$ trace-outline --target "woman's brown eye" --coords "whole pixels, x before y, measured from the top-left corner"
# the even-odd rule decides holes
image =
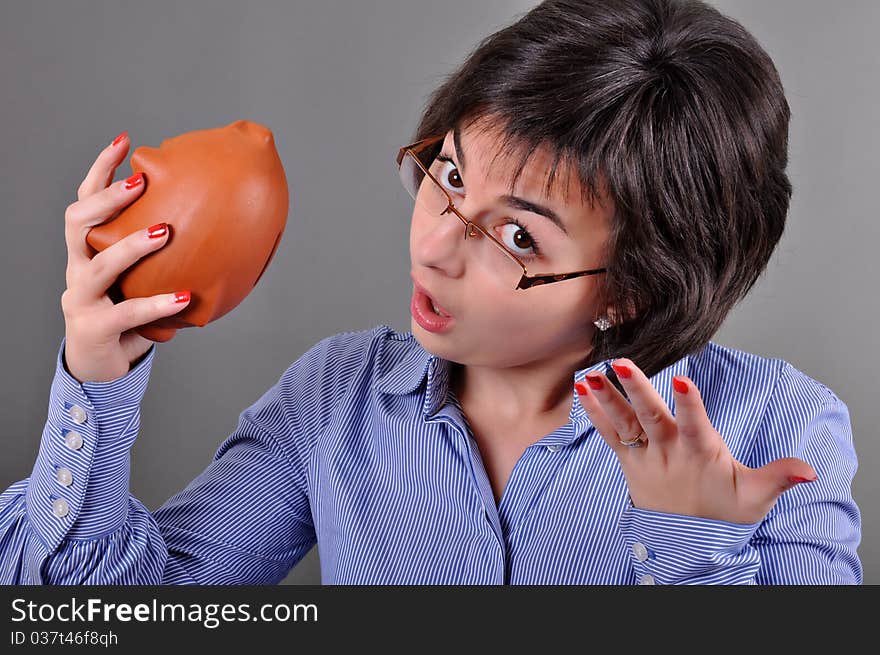
[[[514,240],[515,244],[518,248],[522,248],[527,249],[533,247],[533,243],[531,238],[527,231],[522,229],[518,229],[514,235]]]
[[[513,217],[505,218],[506,222],[501,229],[501,243],[513,254],[522,259],[531,260],[541,255],[542,251],[537,239],[531,235],[531,233]]]
[[[447,180],[456,188],[461,188],[462,184],[461,179],[458,173],[457,169],[452,169],[447,176]]]

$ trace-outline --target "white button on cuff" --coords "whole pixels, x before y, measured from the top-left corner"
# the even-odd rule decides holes
[[[58,483],[66,487],[72,485],[72,474],[70,470],[64,467],[62,467],[56,470],[56,479]]]
[[[77,450],[82,447],[83,442],[82,438],[79,432],[75,431],[71,431],[67,433],[65,439],[65,443],[68,448],[72,450]]]
[[[66,500],[62,498],[57,498],[53,503],[53,513],[57,518],[62,518],[68,514],[69,508],[68,504]]]
[[[633,544],[632,550],[634,554],[638,561],[643,562],[648,559],[648,553],[647,549],[642,543],[637,542]]]
[[[654,585],[655,581],[652,575],[646,574],[641,577],[639,585]]]
[[[77,405],[74,405],[69,409],[69,413],[75,423],[80,424],[85,422],[87,418],[86,412],[82,408]]]
[[[547,448],[550,452],[556,452],[560,450],[562,446],[558,445],[548,445]]]

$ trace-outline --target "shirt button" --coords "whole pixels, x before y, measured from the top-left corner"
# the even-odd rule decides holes
[[[57,518],[62,518],[68,514],[69,508],[68,504],[66,500],[62,498],[57,498],[53,503],[53,513]]]
[[[83,442],[82,438],[79,432],[75,431],[71,431],[66,434],[65,441],[67,447],[72,450],[77,450],[82,447]]]
[[[556,452],[560,450],[562,446],[558,445],[548,445],[547,448],[550,452]]]
[[[652,575],[646,574],[641,577],[639,585],[654,585],[655,581]]]
[[[86,412],[82,408],[77,405],[73,405],[69,411],[70,415],[76,424],[80,424],[85,422],[87,417]]]
[[[647,548],[642,544],[638,542],[633,544],[632,550],[638,561],[643,562],[648,558],[648,553]]]
[[[56,470],[56,479],[58,483],[66,487],[72,485],[72,473],[68,468],[62,467]]]

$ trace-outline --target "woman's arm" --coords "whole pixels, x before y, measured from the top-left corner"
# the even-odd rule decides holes
[[[13,484],[0,495],[0,584],[270,584],[279,582],[316,542],[304,485],[295,483],[303,477],[257,415],[242,412],[237,429],[219,446],[209,467],[153,514],[129,492],[130,449],[138,433],[140,404],[156,348],[124,377],[110,382],[80,384],[63,369],[63,340],[50,395],[49,412],[32,476]],[[264,395],[263,401],[278,389],[274,387]]]

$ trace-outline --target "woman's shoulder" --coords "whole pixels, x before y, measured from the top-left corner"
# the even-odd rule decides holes
[[[425,352],[411,334],[398,332],[383,323],[368,329],[340,332],[320,339],[287,366],[275,383],[243,412],[244,417],[256,423],[276,424],[279,416],[284,417],[283,425],[298,425],[304,434],[317,434],[330,419],[343,398],[355,396],[364,398],[368,389],[381,371],[405,359],[407,352]]]
[[[386,324],[379,324],[370,328],[359,330],[341,332],[324,337],[313,345],[290,366],[296,365],[297,361],[317,355],[324,356],[331,356],[335,359],[358,359],[362,361],[366,359],[375,360],[377,356],[382,357],[387,356],[387,351],[402,352],[423,350],[410,331],[400,332]]]
[[[739,386],[748,386],[760,388],[777,398],[791,398],[823,404],[840,400],[830,387],[784,358],[764,355],[710,341],[703,349],[689,358],[689,368],[698,375],[720,380],[723,384]]]
[[[688,358],[689,375],[699,390],[708,414],[715,428],[723,435],[735,457],[751,466],[759,466],[780,457],[801,456],[812,439],[825,443],[833,432],[842,453],[852,445],[848,408],[829,387],[782,357],[767,356],[712,342]]]
[[[357,378],[365,378],[371,381],[378,379],[389,369],[393,368],[404,360],[416,357],[430,357],[410,332],[400,332],[385,324],[379,324],[371,328],[341,332],[323,338],[314,344],[287,367],[280,380],[281,384],[311,385],[326,391],[335,388],[341,392],[340,386],[350,387]]]

